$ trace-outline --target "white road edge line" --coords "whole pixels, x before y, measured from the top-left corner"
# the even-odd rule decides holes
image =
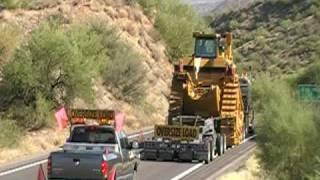
[[[16,168],[6,171],[0,173],[0,177],[3,176],[10,174],[26,169],[39,165],[45,163],[47,163],[47,159],[39,161],[29,164]],[[133,135],[127,137],[130,139],[140,136],[142,134],[137,134]],[[154,132],[153,130],[149,130],[151,131],[144,132],[143,135],[150,134]]]
[[[256,137],[256,135],[254,135],[250,136],[250,137],[246,139],[242,142],[239,144],[243,144]]]
[[[238,157],[234,160],[214,173],[214,174],[210,176],[205,180],[210,180],[215,179],[212,177],[218,177],[216,176],[217,174],[219,178],[219,175],[223,175],[221,173],[233,166],[234,164],[239,162],[243,160],[244,156],[245,157],[252,152],[255,148],[253,148],[251,149],[240,156]]]
[[[30,164],[23,166],[10,170],[0,173],[0,177],[3,176],[14,173],[18,171],[19,171],[30,168],[34,166],[36,166],[47,162],[47,160],[44,160],[40,161]]]
[[[205,164],[203,163],[199,163],[185,171],[171,179],[172,180],[179,180],[186,176],[187,175],[191,173],[202,166],[203,165]],[[245,143],[250,140],[256,137],[256,135],[254,135],[244,140],[241,144]]]
[[[135,138],[140,136],[142,134],[139,134],[141,133],[137,134],[133,135],[127,137],[130,139]],[[143,135],[150,134],[154,132],[154,130],[149,130],[151,131],[144,132]]]
[[[196,164],[195,166],[193,166],[180,174],[179,174],[171,179],[172,180],[179,180],[181,179],[192,172],[204,165],[204,163],[200,163]]]

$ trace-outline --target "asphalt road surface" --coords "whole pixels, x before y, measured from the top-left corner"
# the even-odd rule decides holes
[[[248,141],[234,148],[230,149],[222,156],[215,159],[211,164],[205,165],[203,163],[195,162],[191,163],[173,162],[146,161],[142,161],[138,170],[137,180],[177,180],[181,179],[190,180],[199,179],[203,180],[208,179],[215,179],[224,173],[228,171],[234,170],[243,164],[252,152],[255,147],[255,142],[252,140],[248,140]],[[41,161],[37,163],[33,162],[12,168],[8,168],[11,170],[4,170],[0,168],[0,180],[37,180],[37,175],[40,167]],[[43,169],[46,170],[46,162],[43,162],[42,165]]]

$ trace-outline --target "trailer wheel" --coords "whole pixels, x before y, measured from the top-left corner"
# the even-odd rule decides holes
[[[246,133],[246,129],[244,128],[242,136],[242,142],[244,142],[247,136]]]
[[[224,154],[227,150],[227,139],[225,133],[223,136],[223,143],[224,141],[223,146],[223,152]]]
[[[211,139],[210,144],[210,149],[211,147],[210,151],[211,149],[210,154],[210,161],[213,161],[215,154],[215,150],[213,146],[213,142]]]
[[[223,153],[224,144],[223,141],[223,136],[219,134],[217,137],[217,142],[216,143],[217,149],[216,147],[217,151],[217,153],[220,157]]]
[[[208,148],[207,159],[205,160],[205,164],[208,164],[210,162],[211,158],[211,153],[212,149],[210,141],[207,143]]]

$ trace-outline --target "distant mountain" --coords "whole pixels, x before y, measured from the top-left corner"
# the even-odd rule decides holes
[[[251,4],[260,0],[223,0],[222,2],[217,5],[214,9],[212,9],[211,13],[213,13],[213,15],[224,13],[231,11],[233,11],[245,8],[249,6]],[[212,14],[211,15],[212,17]]]
[[[182,0],[182,2],[183,2],[192,6],[193,6],[200,15],[206,15],[210,13],[217,7],[218,7],[226,1],[227,0]]]
[[[220,14],[231,10],[240,9],[246,7],[251,3],[256,1],[258,0],[182,0],[182,2],[183,2],[190,5],[194,7],[199,14],[205,16],[212,16],[216,14]]]

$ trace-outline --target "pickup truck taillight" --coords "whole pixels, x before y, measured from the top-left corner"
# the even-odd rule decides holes
[[[107,162],[106,161],[102,161],[101,166],[101,171],[105,179],[106,178],[107,178],[109,170],[109,166]]]
[[[52,168],[52,158],[50,155],[48,158],[47,166],[47,170],[48,174],[51,174]]]

